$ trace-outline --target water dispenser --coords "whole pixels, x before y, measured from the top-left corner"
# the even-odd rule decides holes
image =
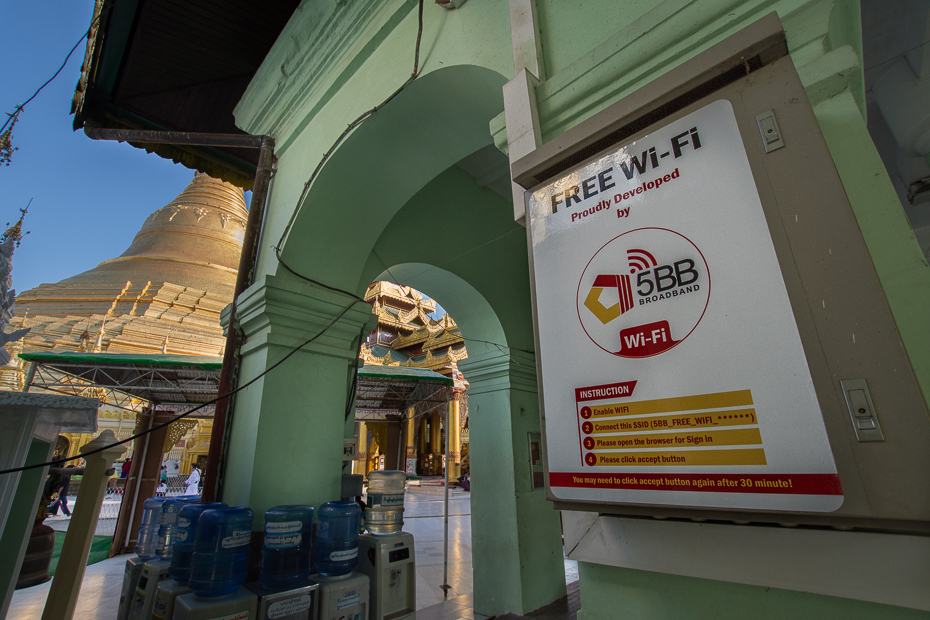
[[[322,576],[339,576],[348,574],[356,567],[358,555],[360,508],[353,500],[326,502],[319,508],[314,560],[314,567]]]
[[[368,484],[367,507],[365,513],[365,522],[366,528],[372,535],[386,535],[400,532],[403,525],[404,499],[406,484],[406,473],[402,471],[371,471],[368,475]]]

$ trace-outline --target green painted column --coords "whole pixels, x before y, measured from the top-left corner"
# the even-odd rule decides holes
[[[927,327],[928,309],[930,305],[930,269],[921,251],[909,222],[872,140],[853,94],[847,89],[835,96],[817,103],[814,111],[844,187],[896,323],[904,346],[925,400],[930,408],[930,331]]]
[[[911,609],[781,589],[730,583],[579,562],[579,573],[581,584],[581,608],[578,613],[577,620],[651,620],[657,618],[675,618],[729,620],[782,620],[786,618],[829,620],[926,620],[930,614]]]
[[[360,329],[370,329],[375,322],[369,305],[358,302],[317,339],[307,345],[236,396],[226,467],[223,477],[222,502],[250,507],[255,513],[254,530],[261,530],[265,510],[279,504],[310,504],[317,507],[324,502],[340,499],[346,400],[358,362],[357,351]],[[328,325],[352,302],[351,298],[281,276],[263,276],[239,300],[240,324],[245,334],[239,382],[240,387],[271,367]]]
[[[535,360],[532,355],[511,349],[509,355],[498,351],[483,354],[470,352],[469,358],[458,363],[470,384],[469,397],[470,453],[472,517],[472,552],[474,572],[474,612],[486,615],[498,615],[508,611],[523,615],[564,596],[566,592],[559,515],[546,499],[543,490],[531,490],[528,433],[540,430]]]

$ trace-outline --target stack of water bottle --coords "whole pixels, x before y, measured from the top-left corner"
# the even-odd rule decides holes
[[[130,604],[121,607],[120,619],[194,620],[248,614],[249,618],[283,617],[285,611],[288,618],[314,618],[318,603],[325,607],[328,600],[347,612],[345,601],[354,601],[361,618],[367,618],[367,597],[369,578],[353,572],[358,561],[361,510],[353,500],[327,502],[319,507],[315,545],[313,541],[313,507],[298,505],[276,506],[265,513],[265,532],[259,583],[246,584],[254,513],[248,507],[230,507],[222,503],[201,503],[196,495],[173,498],[153,498],[145,501],[136,550],[138,557],[127,562],[127,580],[132,566],[144,562],[131,588]],[[402,525],[404,472],[372,472],[367,525],[374,535],[399,531]],[[315,550],[312,567],[317,573],[311,581],[311,550]]]

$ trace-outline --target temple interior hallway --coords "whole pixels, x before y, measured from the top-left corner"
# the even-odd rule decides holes
[[[445,602],[441,588],[443,573],[443,496],[441,487],[429,485],[422,487],[409,487],[405,500],[404,530],[415,536],[417,575],[417,613],[419,620],[481,620],[486,617],[472,613],[471,507],[469,494],[457,488],[450,490],[449,513],[449,583],[452,587]],[[119,597],[127,555],[121,555],[87,567],[74,620],[111,620],[116,617]],[[51,582],[15,591],[7,618],[19,620],[40,620]],[[578,596],[576,587],[569,587],[569,596],[529,616],[553,620],[557,618],[574,618]],[[565,559],[566,583],[578,581],[577,562]]]

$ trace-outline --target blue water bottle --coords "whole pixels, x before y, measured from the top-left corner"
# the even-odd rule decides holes
[[[198,498],[183,496],[182,497],[170,498],[166,499],[162,505],[158,522],[159,526],[156,547],[156,554],[159,560],[170,560],[172,557],[174,545],[176,541],[177,531],[178,515],[181,509],[186,505],[196,502]]]
[[[198,503],[186,504],[180,509],[169,574],[174,579],[180,584],[186,584],[190,578],[191,570],[191,564],[198,521],[203,512],[207,510],[226,507],[223,502],[214,502],[210,503]]]
[[[357,564],[359,540],[359,523],[361,511],[357,503],[351,500],[326,502],[319,508],[314,560],[314,567],[323,576],[338,576],[350,573]]]
[[[265,514],[265,534],[262,555],[262,565],[259,580],[264,587],[273,590],[283,590],[296,588],[304,585],[311,572],[310,561],[312,539],[313,507],[301,505],[287,505],[270,508]]]
[[[191,572],[188,586],[197,596],[210,598],[231,595],[246,581],[253,517],[252,511],[245,507],[227,507],[207,510],[200,515],[196,529],[191,565]]]
[[[159,528],[159,520],[162,507],[167,498],[161,497],[154,497],[146,500],[143,504],[143,511],[137,537],[137,544],[135,548],[136,554],[141,558],[147,560],[155,559],[157,556],[157,547]]]

